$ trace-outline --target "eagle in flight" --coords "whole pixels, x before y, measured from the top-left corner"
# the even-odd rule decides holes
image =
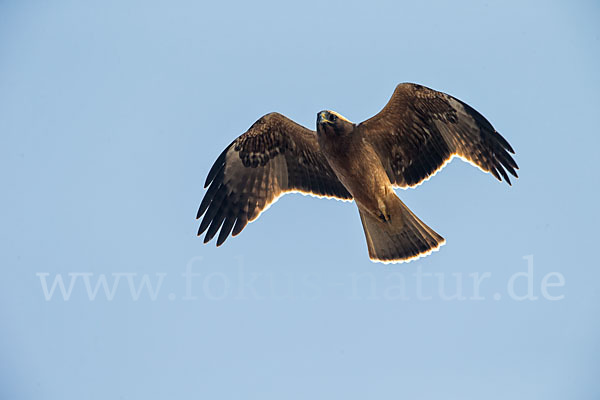
[[[365,234],[370,259],[379,262],[405,262],[429,254],[444,244],[445,239],[415,216],[394,192],[394,188],[415,187],[435,174],[456,156],[510,184],[509,173],[516,177],[518,167],[511,155],[515,153],[510,145],[481,114],[465,103],[449,95],[417,84],[403,83],[397,86],[390,100],[378,114],[357,125],[333,111],[322,111],[317,114],[316,133],[277,113],[271,113],[262,117],[223,151],[209,171],[205,184],[208,189],[197,212],[197,218],[203,217],[197,235],[206,232],[204,243],[208,242],[218,233],[217,246],[221,245],[230,234],[237,235],[283,194],[292,192],[356,202]]]

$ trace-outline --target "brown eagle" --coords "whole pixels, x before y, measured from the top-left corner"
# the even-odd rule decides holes
[[[293,192],[356,202],[366,238],[370,259],[379,262],[403,262],[427,255],[441,246],[446,240],[413,214],[394,192],[395,187],[414,187],[431,177],[456,156],[471,163],[500,180],[504,178],[510,186],[509,173],[516,177],[518,166],[510,154],[514,152],[509,144],[480,113],[454,97],[417,84],[403,83],[398,85],[386,106],[375,116],[357,125],[333,111],[318,112],[316,133],[277,113],[264,115],[224,150],[209,171],[205,184],[208,189],[197,212],[197,219],[204,215],[198,231],[199,236],[208,229],[203,243],[210,241],[220,229],[216,245],[221,246],[230,233],[237,235],[283,194]]]

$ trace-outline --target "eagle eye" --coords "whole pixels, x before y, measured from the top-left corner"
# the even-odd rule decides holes
[[[337,116],[334,114],[330,114],[330,117],[332,121],[336,121],[337,120]]]

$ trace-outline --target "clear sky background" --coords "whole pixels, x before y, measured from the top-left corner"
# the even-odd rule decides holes
[[[483,399],[596,399],[600,397],[600,264],[598,260],[598,164],[600,96],[600,7],[596,1],[408,2],[284,2],[6,1],[0,3],[0,170],[2,189],[0,216],[0,398],[7,399]],[[439,252],[410,264],[388,265],[370,263],[356,205],[294,194],[283,197],[255,222],[218,249],[196,237],[196,215],[207,171],[225,146],[266,112],[277,111],[314,130],[317,111],[332,108],[357,123],[380,111],[398,82],[416,82],[454,95],[483,113],[515,148],[520,177],[511,187],[457,159],[417,190],[397,191],[410,209],[448,240]],[[89,292],[103,276],[115,293]],[[64,280],[66,297],[51,285],[59,278]],[[473,279],[482,279],[478,294],[474,292]]]

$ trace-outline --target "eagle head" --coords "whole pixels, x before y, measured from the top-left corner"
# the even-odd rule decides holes
[[[324,110],[317,114],[317,133],[323,133],[327,135],[342,136],[350,134],[354,129],[355,125],[350,121],[336,112],[328,110]]]

